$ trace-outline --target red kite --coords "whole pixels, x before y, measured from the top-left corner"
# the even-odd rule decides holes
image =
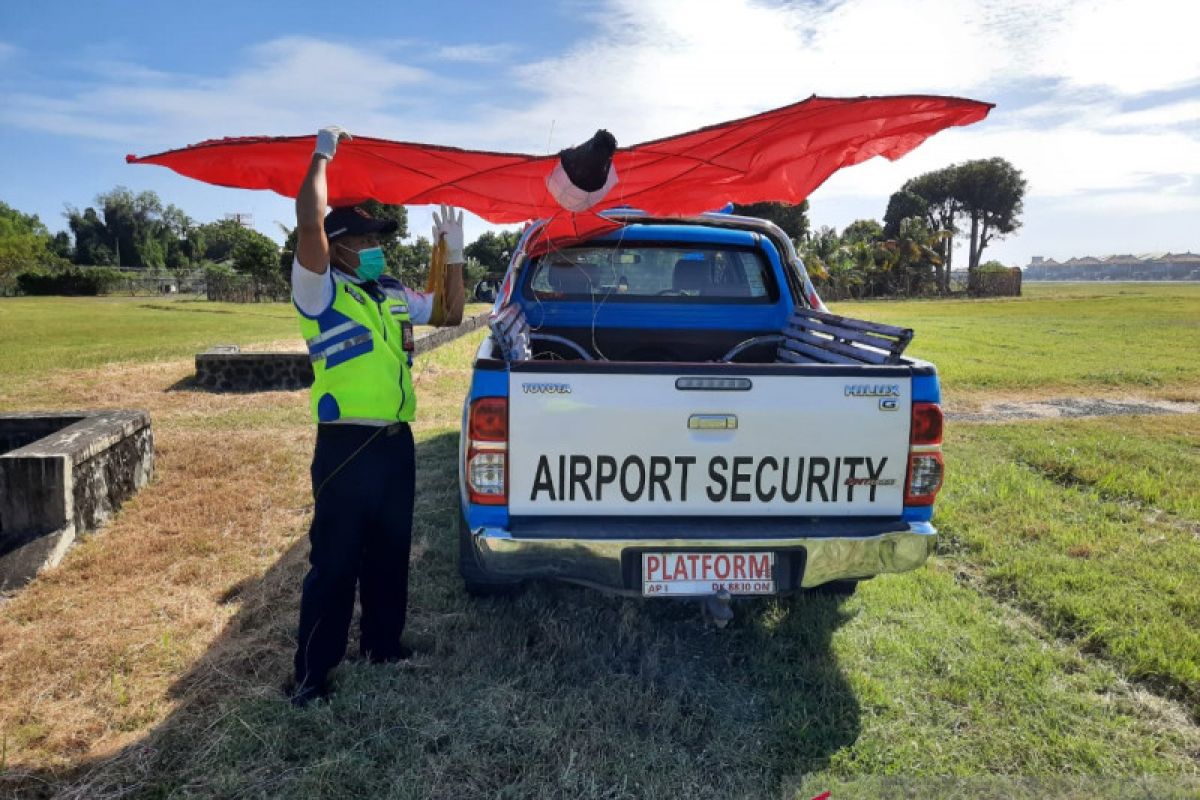
[[[966,99],[935,96],[813,98],[748,117],[620,149],[605,130],[581,146],[548,156],[481,151],[360,137],[342,143],[327,172],[331,205],[351,204],[370,198],[389,204],[449,204],[462,207],[495,224],[552,218],[542,235],[560,244],[616,225],[596,215],[615,206],[632,206],[655,216],[689,215],[720,207],[726,203],[801,202],[837,170],[879,155],[894,161],[943,128],[970,124],[985,118],[993,104]],[[314,148],[315,136],[225,138],[145,157],[127,156],[128,163],[158,164],[207,183],[238,188],[268,189],[292,198],[296,194]]]

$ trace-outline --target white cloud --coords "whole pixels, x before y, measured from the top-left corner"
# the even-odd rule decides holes
[[[474,43],[458,45],[438,47],[434,57],[439,60],[467,63],[492,64],[506,60],[516,52],[515,46],[508,44],[487,44]]]
[[[17,125],[59,134],[107,139],[138,147],[173,146],[219,136],[275,133],[302,134],[335,120],[353,130],[367,130],[387,136],[395,130],[396,109],[415,102],[437,82],[429,72],[348,46],[302,37],[284,37],[250,48],[244,63],[225,77],[174,75],[127,65],[100,71],[98,84],[66,96],[40,96],[15,91],[0,112],[0,118]]]
[[[0,64],[16,56],[18,51],[17,47],[8,43],[0,41]]]
[[[213,136],[265,133],[296,134],[333,121],[368,135],[528,152],[553,152],[607,126],[626,145],[790,103],[810,94],[843,95],[910,93],[954,94],[1002,102],[985,124],[943,132],[896,164],[877,159],[834,176],[813,198],[863,198],[879,208],[904,179],[951,162],[1002,155],[1026,172],[1032,198],[1062,199],[1101,212],[1195,207],[1200,190],[1200,90],[1200,51],[1191,40],[1200,15],[1200,4],[1176,0],[845,0],[825,6],[761,0],[608,0],[602,11],[589,6],[579,12],[589,36],[541,60],[508,67],[518,50],[508,44],[420,44],[423,62],[454,61],[467,76],[448,81],[418,67],[412,41],[366,50],[301,36],[276,39],[233,57],[228,73],[213,77],[167,74],[135,64],[109,63],[89,90],[40,95],[10,92],[0,119],[23,127],[150,147],[175,146]],[[15,49],[0,42],[0,60]]]
[[[1164,196],[1197,193],[1200,179],[1200,139],[1178,131],[1152,131],[1133,133],[1112,133],[1066,126],[1047,130],[998,129],[975,131],[950,131],[939,135],[937,147],[920,148],[896,163],[877,160],[837,174],[820,190],[821,196],[873,195],[885,197],[910,177],[952,162],[1002,155],[1021,169],[1029,182],[1029,194],[1047,197],[1062,197],[1131,191],[1153,187]],[[1174,179],[1156,181],[1156,176]]]
[[[1200,5],[1188,0],[1089,0],[1067,4],[1060,10],[1055,23],[1039,36],[1037,68],[1044,75],[1063,78],[1074,86],[1103,86],[1121,94],[1136,94],[1192,86],[1200,79],[1200,48],[1196,47],[1196,28],[1200,23]]]
[[[1094,124],[1100,129],[1137,131],[1188,126],[1193,131],[1200,131],[1200,98],[1159,105],[1135,111],[1113,113],[1094,120]]]

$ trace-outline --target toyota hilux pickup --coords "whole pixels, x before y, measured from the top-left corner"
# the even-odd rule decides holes
[[[650,597],[771,595],[822,586],[848,592],[861,579],[923,565],[937,535],[930,518],[943,475],[941,393],[933,364],[903,355],[913,331],[831,314],[823,304],[786,234],[769,221],[716,212],[685,218],[653,218],[631,209],[605,212],[620,227],[562,248],[534,247],[539,225],[528,227],[513,255],[476,357],[463,413],[460,446],[460,571],[469,594],[509,592],[528,579],[560,579],[612,592]]]

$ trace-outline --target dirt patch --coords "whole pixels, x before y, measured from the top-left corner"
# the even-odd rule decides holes
[[[1020,400],[1014,399],[976,400],[960,410],[952,403],[946,410],[946,419],[958,422],[1009,422],[1013,421],[1127,415],[1154,415],[1188,413],[1200,413],[1200,403],[1140,397],[1103,398],[1099,397],[1069,397],[1040,400]]]

